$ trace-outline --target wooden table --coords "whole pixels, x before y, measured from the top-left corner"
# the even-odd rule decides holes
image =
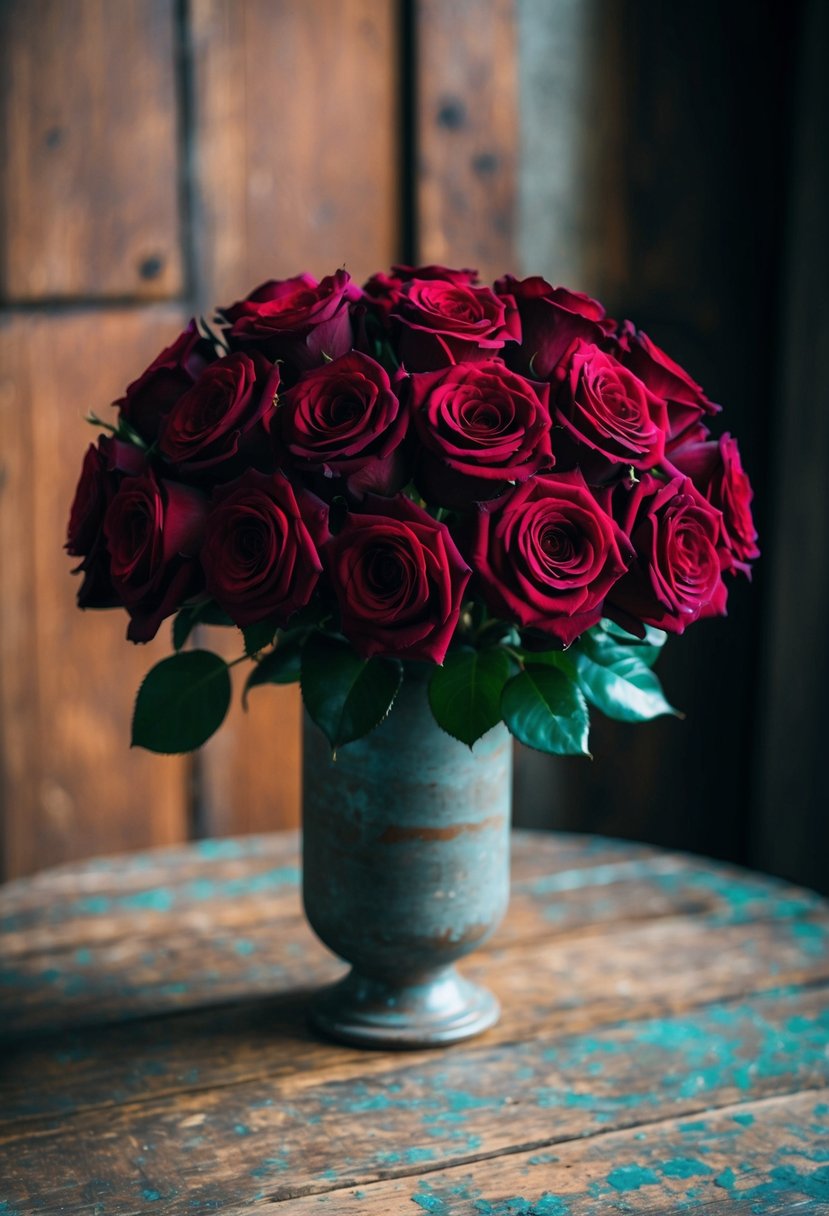
[[[0,1092],[0,1213],[85,1214],[255,1212],[336,1214],[429,1213],[476,1216],[576,1216],[612,1212],[829,1212],[829,906],[810,893],[706,861],[602,839],[517,834],[511,912],[495,940],[465,965],[497,991],[505,1008],[500,1026],[478,1040],[450,1050],[410,1053],[363,1052],[317,1041],[304,1026],[306,994],[343,969],[314,938],[300,914],[297,838],[283,835],[203,843],[59,869],[8,885],[0,894],[0,1025],[4,1041]]]

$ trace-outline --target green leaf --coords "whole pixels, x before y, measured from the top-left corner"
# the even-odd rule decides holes
[[[176,754],[196,750],[218,729],[225,717],[231,699],[231,685],[228,665],[218,656],[205,650],[193,650],[174,655],[160,662],[148,673],[138,692],[132,722],[132,744],[161,754]]]
[[[235,623],[213,600],[203,600],[201,602],[183,607],[177,614],[174,620],[172,633],[174,650],[180,651],[184,645],[197,624],[231,626]]]
[[[450,653],[447,657],[443,667],[436,667],[429,684],[429,701],[435,721],[448,734],[470,746],[501,720],[500,698],[504,686],[510,674],[510,662],[506,653],[501,649],[476,650],[465,647]]]
[[[529,666],[508,681],[503,690],[501,701],[502,714],[509,730],[518,740],[535,749],[552,754],[577,754],[588,755],[589,714],[583,693],[557,666]]]
[[[550,666],[559,668],[571,681],[576,682],[576,664],[571,648],[567,650],[532,651],[522,648],[519,652],[526,666]]]
[[[645,638],[642,639],[628,632],[611,620],[604,618],[599,625],[589,629],[582,639],[588,638],[594,646],[598,647],[610,645],[615,646],[621,644],[630,649],[634,649],[641,659],[652,667],[656,661],[667,638],[666,633],[651,626],[645,626]],[[597,654],[596,659],[601,662],[601,657]]]
[[[639,654],[640,647],[605,644],[595,647],[587,637],[577,656],[577,676],[579,684],[589,701],[609,717],[620,721],[635,722],[649,720],[661,715],[677,713],[666,700],[658,677]]]
[[[276,632],[276,623],[272,620],[264,620],[242,628],[246,655],[252,657],[272,643]]]
[[[301,662],[302,644],[306,634],[305,630],[288,631],[279,637],[275,649],[267,654],[257,663],[247,679],[243,694],[243,705],[246,706],[247,696],[250,689],[258,685],[269,684],[281,685],[299,681],[301,674]]]
[[[325,734],[334,750],[365,735],[382,721],[390,710],[402,680],[402,666],[399,661],[383,658],[361,659],[346,641],[315,633],[308,640],[302,652],[301,684],[303,700],[310,716]]]

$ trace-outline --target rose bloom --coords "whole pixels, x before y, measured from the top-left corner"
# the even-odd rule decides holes
[[[143,373],[129,385],[124,396],[114,403],[120,410],[121,417],[148,443],[154,442],[167,415],[178,400],[192,385],[206,366],[217,357],[211,343],[199,334],[195,320],[191,320],[187,327],[171,346],[162,351]]]
[[[233,483],[216,490],[206,528],[201,558],[208,592],[240,628],[271,617],[280,628],[310,600],[322,571],[318,548],[327,537],[327,507],[310,492],[293,487],[283,473],[265,474],[252,470]]]
[[[399,447],[406,434],[408,417],[391,385],[387,372],[367,355],[354,351],[307,373],[281,399],[276,417],[275,438],[277,453],[299,470],[322,473],[328,477],[344,479],[345,488],[357,498],[369,490],[390,494],[401,488],[407,477]]]
[[[165,458],[187,473],[210,469],[214,475],[238,454],[246,439],[260,432],[260,440],[264,445],[263,421],[274,407],[279,381],[279,368],[257,353],[253,357],[237,352],[217,360],[205,368],[197,380],[178,400],[168,414],[161,436],[159,447]]]
[[[750,563],[760,555],[751,508],[753,493],[749,479],[742,466],[737,440],[726,433],[717,440],[692,442],[671,453],[670,463],[677,471],[690,477],[695,486],[712,505],[723,514],[723,538],[733,558],[735,567],[750,576]]]
[[[532,382],[508,370],[500,360],[488,360],[478,363],[464,363],[434,372],[415,373],[410,381],[413,421],[421,445],[415,481],[423,497],[446,507],[466,507],[476,500],[492,499],[507,489],[510,483],[523,482],[541,468],[553,465],[550,437],[549,385]]]
[[[614,322],[607,318],[602,305],[584,294],[570,291],[562,287],[553,287],[539,275],[520,280],[506,274],[495,283],[496,292],[515,302],[520,316],[522,335],[521,345],[510,347],[505,356],[511,368],[541,380],[549,378],[577,339],[598,344],[614,327]]]
[[[286,280],[269,280],[244,299],[220,311],[230,324],[229,339],[232,346],[245,349],[256,348],[272,360],[283,360],[291,373],[308,369],[347,352],[352,347],[352,330],[348,302],[359,297],[359,290],[349,287],[350,275],[339,269],[333,276],[328,276],[319,281],[306,273]]]
[[[612,344],[613,352],[619,360],[642,380],[649,390],[666,401],[668,416],[668,449],[700,434],[702,416],[718,413],[721,408],[709,400],[700,386],[696,384],[687,372],[628,320],[619,327],[617,338]]]
[[[423,280],[415,279],[403,285],[391,315],[398,328],[401,360],[407,371],[433,370],[465,360],[484,360],[501,351],[505,343],[521,341],[520,325],[513,301],[508,296],[498,297],[489,288],[442,280]]]
[[[403,495],[393,499],[367,498],[368,514],[350,514],[340,532],[325,547],[322,554],[339,603],[342,632],[362,656],[382,655],[442,663],[459,618],[462,601],[470,573],[447,528]]]
[[[556,396],[555,419],[571,439],[597,453],[608,461],[647,470],[663,459],[667,416],[666,403],[649,390],[635,375],[593,344],[578,340],[561,368],[562,382]]]
[[[125,477],[108,507],[104,521],[104,532],[109,553],[112,585],[131,616],[127,637],[134,642],[146,642],[154,637],[163,619],[177,610],[183,602],[202,587],[201,573],[195,557],[200,547],[207,507],[206,499],[199,491],[176,482],[158,479],[151,468],[139,476]]]
[[[682,633],[688,625],[703,617],[725,614],[727,594],[721,573],[728,563],[728,555],[722,544],[722,515],[696,491],[689,477],[677,476],[667,482],[648,474],[630,488],[623,484],[615,491],[614,504],[618,520],[636,549],[636,560],[625,577],[612,588],[606,613],[631,632],[642,633],[641,624],[649,624],[671,633]]]
[[[90,445],[85,456],[70,512],[65,549],[70,555],[84,558],[73,573],[82,573],[84,577],[76,598],[80,608],[102,608],[116,606],[121,602],[112,585],[109,569],[109,556],[103,531],[103,523],[107,508],[125,475],[138,475],[144,470],[146,459],[142,449],[109,436],[100,435],[97,445]]]
[[[601,618],[604,601],[613,584],[624,575],[633,552],[625,535],[589,489],[579,470],[558,474],[540,475],[516,489],[495,514],[479,513],[471,546],[471,562],[487,603],[495,613],[524,627],[540,630],[566,646]]]
[[[378,311],[385,319],[396,303],[404,285],[413,280],[440,280],[463,286],[475,286],[478,282],[478,270],[466,268],[454,269],[434,264],[425,266],[413,267],[402,265],[393,266],[390,273],[379,272],[371,277],[363,286],[363,300]]]

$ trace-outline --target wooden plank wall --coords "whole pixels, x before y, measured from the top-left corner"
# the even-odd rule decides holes
[[[91,406],[100,411],[190,312],[231,301],[263,278],[346,266],[357,278],[398,258],[475,265],[489,278],[515,266],[596,293],[617,313],[635,316],[723,401],[758,485],[760,526],[769,535],[771,449],[780,365],[780,287],[805,299],[812,281],[784,275],[781,261],[801,19],[810,2],[671,5],[652,0],[124,0],[4,0],[0,5],[0,153],[5,172],[0,211],[0,768],[2,873],[15,874],[78,856],[210,834],[262,830],[296,823],[299,792],[299,703],[295,690],[262,689],[247,716],[236,707],[220,735],[195,760],[166,760],[127,751],[129,711],[140,675],[168,644],[135,650],[123,643],[124,620],[115,614],[77,614],[61,544],[67,506],[86,437],[81,415]],[[737,588],[728,622],[704,625],[667,651],[663,678],[689,720],[637,728],[597,724],[594,764],[519,756],[516,814],[524,822],[637,836],[766,865],[820,882],[809,862],[809,790],[791,788],[786,762],[756,758],[757,740],[778,757],[795,721],[814,722],[815,687],[786,686],[797,712],[781,700],[786,655],[794,658],[790,569],[776,555],[795,550],[804,506],[796,504],[797,423],[786,446],[790,489],[753,588]],[[784,800],[802,828],[788,852],[777,849],[776,806]],[[786,348],[793,360],[804,356],[803,328],[793,309]],[[763,645],[780,647],[772,676],[756,676]],[[815,117],[813,143],[798,155],[814,163],[822,129]],[[793,411],[800,383],[793,372],[782,390]],[[810,485],[827,474],[815,447]],[[799,208],[819,207],[807,188]]]

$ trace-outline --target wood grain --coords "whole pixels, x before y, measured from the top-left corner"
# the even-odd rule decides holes
[[[419,262],[477,267],[486,282],[514,267],[516,250],[516,153],[518,142],[517,63],[513,0],[454,0],[450,5],[437,0],[418,0],[416,7],[416,230]]]
[[[167,298],[182,291],[178,167],[178,125],[172,0],[11,0],[0,7],[0,107],[5,155],[4,201],[0,213],[0,297],[8,301],[77,298]]]
[[[3,578],[0,587],[0,626],[2,707],[0,752],[5,758],[2,823],[6,874],[11,876],[80,856],[183,839],[186,833],[186,762],[129,750],[129,722],[135,692],[147,669],[168,650],[168,635],[145,648],[125,644],[126,616],[120,612],[78,612],[73,602],[77,586],[69,573],[73,563],[61,553],[67,518],[85,447],[96,435],[82,418],[91,407],[103,416],[126,382],[179,330],[180,313],[166,307],[157,311],[120,310],[4,317],[0,325],[2,429],[10,444],[3,446]]]
[[[247,0],[243,6],[227,0],[195,0],[190,7],[195,97],[196,194],[200,307],[229,303],[265,279],[308,271],[320,277],[344,265],[358,281],[397,257],[399,202],[397,62],[397,5],[390,0]],[[198,763],[202,829],[208,835],[270,830],[296,824],[299,818],[301,705],[297,687],[256,689],[244,714],[237,699],[219,735],[206,746]],[[227,654],[236,642],[210,636],[208,640]]]

